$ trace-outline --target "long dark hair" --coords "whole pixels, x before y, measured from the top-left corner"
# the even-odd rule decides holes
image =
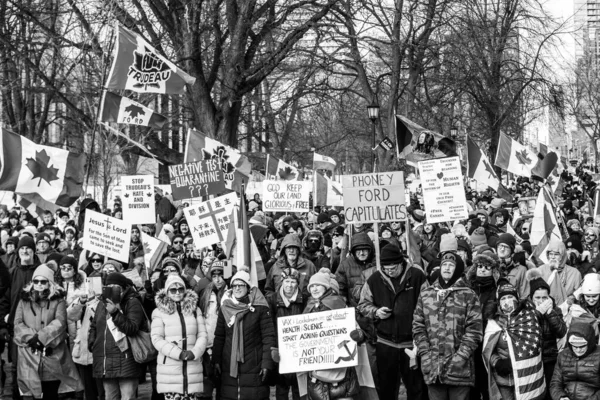
[[[74,275],[73,280],[75,287],[75,289],[79,289],[84,282],[84,280],[78,269],[74,269]],[[63,286],[64,280],[64,279],[61,274],[61,270],[59,266],[55,272],[54,276],[55,278],[55,282],[56,284],[62,286],[65,290],[67,289]]]

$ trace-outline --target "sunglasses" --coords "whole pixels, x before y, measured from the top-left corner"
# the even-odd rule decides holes
[[[233,284],[235,285],[231,285],[232,289],[238,289],[246,287],[246,285],[244,284]]]
[[[102,260],[100,259],[92,259],[91,262],[94,263],[102,263]]]
[[[165,268],[163,272],[168,273],[178,272],[178,270],[174,268],[167,268],[166,270]]]
[[[44,285],[48,284],[48,280],[42,280],[34,279],[33,282],[35,285]]]
[[[64,266],[60,266],[60,269],[64,271],[74,270],[72,269],[74,268],[70,265],[62,265]]]
[[[183,244],[183,241],[174,241],[173,244]]]
[[[169,291],[170,294],[183,294],[185,292],[185,288],[183,287],[179,287],[175,288],[170,288]]]
[[[477,266],[478,269],[485,269],[489,271],[490,270],[492,270],[492,266],[489,265],[479,264]]]
[[[336,237],[340,237],[341,235],[337,233],[335,233],[331,236]]]
[[[317,239],[312,239],[308,241],[311,243],[318,243],[321,241]]]

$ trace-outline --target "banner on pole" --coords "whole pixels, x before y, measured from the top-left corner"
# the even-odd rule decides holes
[[[215,158],[210,160],[203,160],[169,166],[170,183],[174,200],[190,199],[196,197],[207,196],[210,194],[218,194],[225,191],[225,183],[221,166]]]
[[[346,175],[342,176],[344,209],[346,223],[358,223],[387,222],[405,220],[407,216],[405,200],[405,190],[403,172],[397,171],[395,172],[387,172],[352,175]]]
[[[467,219],[468,217],[468,212],[463,179],[459,157],[449,157],[443,158],[420,161],[418,167],[422,184],[422,191],[425,209],[427,223],[436,223]]]
[[[150,175],[138,175],[134,176],[121,176],[122,199],[123,213],[123,220],[131,224],[155,224],[156,218],[154,192],[154,176]]]
[[[238,203],[237,192],[233,192],[183,209],[184,213],[191,231],[195,247],[200,248],[206,247],[226,240],[230,223],[230,220],[234,206]]]
[[[278,343],[281,359],[279,365],[280,374],[351,367],[358,365],[358,345],[350,337],[350,332],[356,329],[355,314],[355,308],[345,308],[334,310],[277,318]]]
[[[131,224],[119,219],[114,218],[91,210],[86,210],[83,235],[83,248],[90,251],[125,263],[129,262],[129,255],[131,231]]]
[[[309,212],[309,200],[312,189],[312,181],[282,181],[266,180],[262,182],[263,190],[263,211],[286,212]]]

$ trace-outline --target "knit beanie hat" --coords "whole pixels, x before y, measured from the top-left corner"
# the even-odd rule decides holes
[[[581,288],[581,293],[584,295],[596,295],[600,294],[600,275],[596,273],[589,273],[584,276],[583,282]]]
[[[132,281],[119,272],[112,272],[107,276],[106,280],[105,285],[109,286],[107,285],[115,284],[122,287],[124,289],[128,286],[133,286],[133,285]]]
[[[213,273],[218,272],[222,274],[224,273],[225,265],[226,267],[226,262],[219,260],[214,260],[211,265],[208,273],[208,277],[212,278]]]
[[[300,275],[299,271],[295,268],[294,268],[286,267],[288,268],[283,268],[281,272],[281,277],[282,281],[286,279],[293,279],[297,281],[299,284],[300,280]]]
[[[5,245],[11,244],[16,247],[18,247],[17,246],[19,242],[19,238],[15,236],[11,236],[6,240]]]
[[[36,236],[36,243],[37,243],[41,241],[45,241],[48,243],[52,242],[51,241],[50,235],[44,232],[40,233],[39,232]]]
[[[440,244],[439,248],[440,254],[442,254],[448,252],[456,252],[458,247],[457,246],[457,241],[455,236],[451,233],[446,233],[441,236]]]
[[[508,295],[512,295],[518,300],[519,298],[517,289],[505,278],[501,278],[497,283],[497,299],[500,300],[503,296]]]
[[[474,256],[473,263],[476,268],[478,265],[491,266],[493,271],[499,268],[499,258],[495,253],[491,252],[484,252],[486,253],[481,253]]]
[[[71,265],[74,269],[77,269],[78,265],[78,263],[76,259],[74,257],[70,256],[67,255],[62,257],[59,262],[59,266],[65,265],[67,264]]]
[[[180,273],[182,268],[181,263],[177,258],[170,257],[166,257],[162,262],[161,267],[162,265],[162,269],[164,269],[168,266],[175,266],[178,270]]]
[[[55,261],[57,265],[60,265],[61,260],[65,257],[63,254],[55,252],[49,253],[46,259],[46,262],[51,261]],[[76,267],[78,263],[76,261],[76,264],[70,264],[72,265],[75,267]]]
[[[104,262],[103,267],[107,265],[112,265],[117,272],[121,272],[123,268],[122,264],[115,260],[109,259]]]
[[[312,285],[321,285],[325,287],[326,289],[330,289],[331,287],[330,279],[331,279],[330,275],[327,273],[317,272],[311,277],[308,285],[307,287],[308,291]]]
[[[491,201],[490,205],[492,209],[496,209],[502,207],[503,203],[504,205],[504,200],[500,198],[495,198]]]
[[[236,280],[240,280],[250,287],[252,287],[249,271],[249,268],[246,266],[241,266],[238,270],[236,274],[231,278],[231,284],[233,284]]]
[[[487,244],[487,239],[485,233],[485,229],[482,227],[478,227],[478,228],[474,230],[472,234],[470,236],[471,242],[474,248],[475,247]]]
[[[548,294],[550,294],[550,287],[542,277],[542,276],[538,268],[534,268],[526,272],[526,278],[529,282],[530,286],[530,293],[529,295],[531,298],[538,289],[546,289]]]
[[[387,244],[382,248],[380,256],[380,261],[381,265],[390,265],[402,263],[404,260],[402,253],[397,245],[391,244]]]
[[[54,271],[49,267],[45,264],[42,264],[36,268],[31,278],[35,278],[40,276],[45,278],[50,282],[54,283],[55,282],[54,277]]]
[[[176,283],[180,284],[181,286],[186,287],[185,284],[183,280],[180,276],[175,274],[172,274],[168,276],[164,286],[165,290],[168,291],[170,287],[171,286]]]
[[[17,250],[21,249],[22,247],[26,247],[30,248],[34,250],[36,249],[35,243],[32,237],[26,235],[22,237],[21,238],[18,243]]]
[[[328,213],[320,213],[317,219],[317,223],[320,224],[326,222],[331,222],[331,219]]]
[[[583,247],[580,239],[576,236],[573,235],[569,237],[565,243],[566,249],[572,249],[577,250],[580,254],[583,253]]]
[[[496,247],[501,244],[504,244],[510,247],[512,252],[514,252],[516,244],[516,240],[514,236],[512,234],[508,233],[504,233],[500,235],[496,244]]]

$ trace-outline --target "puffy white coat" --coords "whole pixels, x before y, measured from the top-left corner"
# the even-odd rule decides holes
[[[203,379],[202,358],[207,346],[207,333],[204,319],[201,312],[197,307],[198,299],[196,293],[191,290],[187,290],[182,301],[178,304],[168,298],[166,290],[163,289],[156,294],[156,308],[152,314],[151,334],[153,344],[158,351],[157,368],[157,392],[162,393],[168,393],[191,394],[203,392]],[[193,361],[182,361],[178,358],[183,350],[189,350],[193,352],[195,357]]]

